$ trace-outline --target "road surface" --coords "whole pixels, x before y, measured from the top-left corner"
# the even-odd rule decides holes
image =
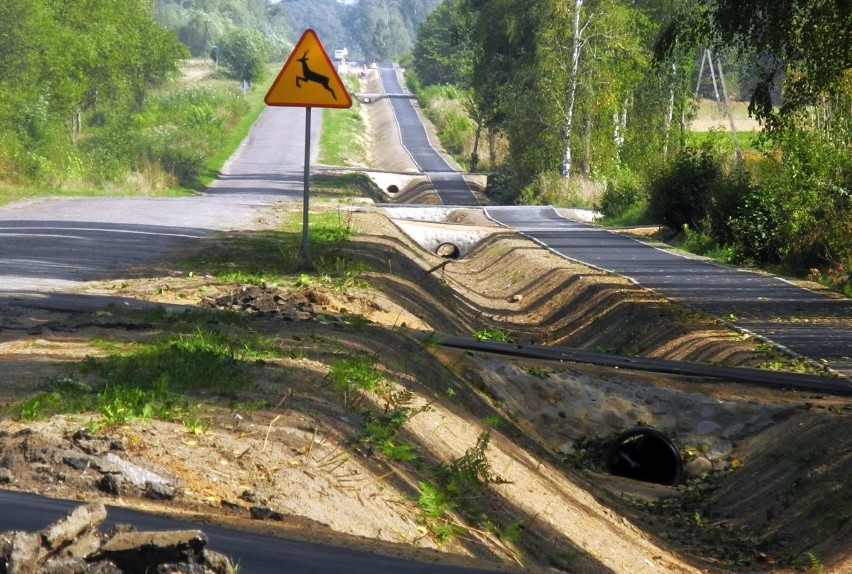
[[[151,531],[201,529],[208,538],[209,548],[228,556],[241,572],[255,574],[364,574],[387,573],[414,574],[486,574],[491,571],[416,562],[355,550],[260,535],[243,531],[171,519],[118,507],[108,507],[107,519],[103,524],[104,529],[116,524],[133,524],[139,530]],[[35,495],[0,490],[0,533],[12,529],[30,531],[40,530],[63,516],[81,503],[47,498]]]
[[[423,124],[409,97],[392,97],[405,95],[396,69],[392,66],[383,66],[379,69],[382,88],[387,95],[396,120],[402,145],[408,152],[419,169],[428,176],[443,205],[478,206],[479,202],[460,173],[450,166],[431,144]]]
[[[564,218],[551,207],[486,207],[486,214],[500,224],[518,231],[556,253],[572,260],[627,277],[667,298],[680,302],[788,349],[794,353],[819,361],[847,377],[852,377],[852,300],[799,287],[779,277],[740,269],[659,249],[629,237],[592,225]]]

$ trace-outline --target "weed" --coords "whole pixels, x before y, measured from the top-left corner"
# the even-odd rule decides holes
[[[377,361],[376,357],[362,354],[354,354],[344,358],[333,360],[330,367],[329,377],[335,389],[341,392],[348,393],[359,390],[364,391],[374,391],[383,378],[381,373],[375,366]]]
[[[544,368],[540,367],[530,367],[525,369],[529,374],[535,377],[543,380],[549,378],[550,374],[548,370]]]
[[[396,389],[389,385],[383,385],[378,390],[379,397],[385,401],[382,411],[376,412],[370,409],[365,409],[361,412],[364,419],[364,431],[358,439],[358,443],[367,447],[370,452],[374,447],[390,459],[399,462],[409,462],[417,459],[416,447],[408,443],[399,442],[398,438],[404,423],[417,414],[430,408],[429,404],[416,409],[412,407],[415,397],[414,393],[405,389]]]
[[[488,415],[482,419],[484,424],[490,427],[495,427],[499,426],[503,419],[498,415]]]
[[[419,502],[423,511],[420,520],[427,525],[438,540],[453,532],[445,528],[451,523],[447,514],[451,511],[458,511],[474,524],[491,524],[481,503],[487,493],[488,486],[492,484],[504,484],[508,482],[494,474],[485,455],[490,439],[490,433],[486,431],[479,435],[476,445],[467,450],[464,455],[449,462],[438,466],[433,471],[433,482],[425,492],[424,502]],[[421,498],[424,498],[424,490],[421,485]],[[442,509],[443,513],[435,515]]]
[[[813,552],[808,552],[807,556],[810,566],[808,572],[812,574],[823,574],[824,568],[821,562],[817,556]]]
[[[455,505],[446,493],[438,488],[425,482],[418,482],[420,493],[417,503],[422,510],[418,520],[428,525],[430,531],[438,542],[443,543],[453,539],[459,533],[464,532],[464,528],[448,519],[449,513],[455,510]]]
[[[491,341],[511,343],[512,339],[510,335],[506,334],[505,332],[484,328],[474,333],[474,338],[479,341]]]

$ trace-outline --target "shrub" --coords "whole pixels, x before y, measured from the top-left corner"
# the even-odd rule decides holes
[[[554,171],[540,174],[529,184],[523,188],[518,199],[518,203],[526,205],[543,205],[566,206],[578,208],[594,208],[599,201],[601,193],[599,185],[592,180],[581,175],[576,175],[566,181],[559,173]]]
[[[754,185],[745,173],[740,172],[731,177],[722,177],[716,185],[710,219],[713,236],[719,244],[732,245],[735,249],[735,262],[756,262],[775,263],[779,261],[785,241],[781,207],[777,198],[772,190]]]
[[[515,203],[519,198],[521,187],[518,176],[511,167],[507,166],[499,169],[493,173],[488,174],[485,194],[496,203],[502,205],[510,205]]]
[[[620,216],[625,213],[631,208],[645,202],[646,195],[642,181],[635,173],[628,169],[622,169],[615,176],[607,180],[605,188],[600,198],[597,208],[604,217],[612,218]]]
[[[695,230],[699,229],[708,215],[713,187],[721,172],[720,165],[712,153],[706,149],[686,148],[678,154],[674,162],[657,178],[651,182],[649,193],[649,209],[652,216],[671,230],[680,230],[685,225]]]

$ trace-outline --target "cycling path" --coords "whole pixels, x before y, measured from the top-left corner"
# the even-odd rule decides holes
[[[779,277],[735,268],[657,248],[632,238],[589,224],[567,219],[551,207],[506,207],[485,207],[486,214],[497,223],[516,230],[552,251],[569,259],[623,276],[670,299],[678,301],[764,339],[782,346],[796,354],[816,360],[848,378],[852,376],[852,300],[827,292],[819,292],[800,287]]]
[[[462,175],[451,166],[431,144],[423,124],[410,98],[403,89],[396,68],[383,66],[379,70],[383,93],[387,94],[399,131],[401,143],[421,171],[428,176],[433,187],[444,205],[479,206],[479,202]]]

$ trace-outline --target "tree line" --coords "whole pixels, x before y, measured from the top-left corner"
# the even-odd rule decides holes
[[[782,264],[802,273],[813,269],[832,274],[851,291],[852,235],[852,22],[849,3],[841,0],[466,0],[446,0],[422,23],[412,57],[416,85],[452,84],[465,90],[468,111],[476,126],[477,151],[493,171],[488,192],[500,202],[538,202],[547,198],[544,182],[560,181],[566,187],[592,182],[604,190],[598,206],[612,217],[634,209],[719,251],[728,260],[740,263]],[[762,133],[755,145],[732,153],[729,136],[696,138],[689,128],[697,101],[697,75],[725,70],[731,92],[741,92],[752,116],[761,121]],[[479,150],[480,133],[484,142],[504,137],[509,150],[504,160]]]
[[[202,170],[205,158],[215,153],[226,131],[248,109],[239,87],[244,80],[253,85],[263,80],[271,63],[281,63],[304,28],[315,27],[328,50],[348,47],[352,57],[371,59],[397,59],[412,47],[416,28],[439,0],[364,0],[351,6],[330,0],[146,0],[3,0],[0,4],[0,201],[4,200],[3,187],[102,188],[146,180],[143,186],[158,188],[192,184]],[[217,85],[177,87],[170,82],[178,76],[181,64],[192,56],[216,64]]]
[[[234,31],[254,32],[266,42],[265,57],[274,58],[287,53],[304,29],[311,28],[315,30],[328,51],[347,48],[351,58],[359,60],[397,60],[410,51],[414,43],[417,28],[432,9],[439,4],[440,0],[362,0],[353,4],[344,4],[335,0],[281,0],[275,3],[268,0],[156,0],[155,13],[158,21],[174,31],[195,57],[207,56],[213,44],[217,46]]]

